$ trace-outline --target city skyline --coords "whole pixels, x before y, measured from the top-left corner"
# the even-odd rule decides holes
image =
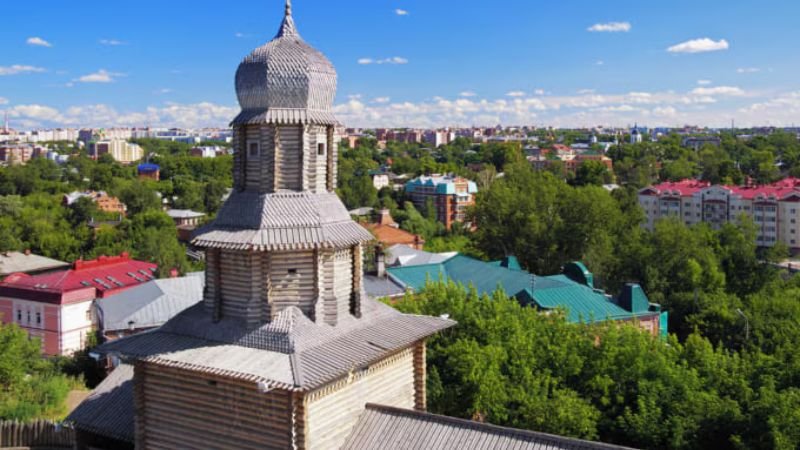
[[[302,37],[328,55],[339,72],[339,92],[334,110],[344,125],[356,127],[422,127],[492,125],[533,125],[562,127],[625,126],[637,123],[658,126],[702,125],[710,127],[771,125],[790,126],[800,111],[800,85],[793,77],[800,65],[787,56],[800,35],[792,23],[800,6],[788,1],[769,1],[754,5],[732,5],[716,0],[697,4],[679,0],[668,5],[642,5],[635,2],[572,2],[568,5],[539,5],[516,0],[497,3],[424,2],[420,0],[370,2],[362,0],[336,4],[315,0],[295,0],[294,7]],[[32,27],[29,9],[18,3],[6,6],[7,21],[3,31],[4,55],[0,57],[0,110],[7,110],[14,128],[101,126],[173,126],[190,128],[227,125],[238,111],[229,69],[252,48],[273,38],[281,0],[245,0],[237,10],[253,11],[244,18],[205,2],[162,5],[144,0],[135,6],[82,2],[65,11],[62,7],[39,8]]]

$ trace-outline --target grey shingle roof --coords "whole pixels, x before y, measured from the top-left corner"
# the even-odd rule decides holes
[[[132,442],[134,437],[133,375],[133,366],[126,364],[121,364],[73,411],[66,420],[76,424],[79,429],[125,441]]]
[[[243,111],[233,122],[234,124],[257,123],[303,123],[336,124],[335,118],[330,112],[334,100],[337,80],[336,72],[330,61],[321,53],[304,42],[297,31],[291,13],[291,6],[287,4],[285,17],[277,34],[273,40],[255,50],[242,61],[236,73],[236,89],[239,102]]]
[[[389,266],[412,266],[430,264],[436,264],[441,263],[455,256],[458,252],[434,253],[414,249],[406,245],[399,244],[388,248],[386,251],[386,264]]]
[[[320,248],[342,248],[373,240],[372,235],[352,220],[340,199],[333,193],[290,192],[286,191],[270,194],[261,194],[246,191],[233,193],[220,210],[215,220],[195,233],[193,244],[199,247],[275,251]]]
[[[142,358],[155,363],[201,371],[256,382],[263,382],[278,388],[296,390],[309,390],[344,376],[351,370],[366,366],[456,323],[449,320],[434,317],[405,315],[381,303],[366,299],[362,302],[362,318],[349,317],[342,319],[336,327],[312,322],[297,308],[287,308],[270,323],[257,328],[247,328],[238,319],[226,318],[215,324],[202,304],[191,307],[158,329],[110,342],[98,347],[97,352],[115,354],[132,359]]]
[[[150,328],[160,326],[182,311],[202,301],[205,282],[204,276],[191,275],[184,277],[154,280],[147,283],[122,292],[122,293],[97,300],[96,303],[102,331],[116,331],[128,329],[132,321],[135,328]]]
[[[379,405],[368,404],[365,410],[341,450],[387,450],[392,449],[423,450],[483,450],[490,449],[503,450],[507,449],[530,450],[625,449],[625,447],[563,437],[548,434],[508,428],[461,419]]]

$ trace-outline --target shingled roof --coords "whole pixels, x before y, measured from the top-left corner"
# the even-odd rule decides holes
[[[503,450],[507,449],[524,450],[596,450],[626,449],[627,447],[606,444],[499,426],[381,405],[367,404],[365,410],[341,450],[384,450],[388,449],[427,450]]]
[[[134,370],[133,365],[121,364],[99,385],[92,392],[89,397],[85,400],[68,416],[67,421],[77,424],[78,428],[101,435],[128,442],[133,442],[134,436],[133,376]]]
[[[324,248],[343,248],[370,241],[374,238],[370,233],[352,220],[348,212],[335,193],[320,193],[284,191],[272,194],[261,194],[245,191],[233,193],[220,210],[215,221],[199,230],[195,235],[193,244],[199,247],[239,250],[278,251]]]
[[[352,316],[342,319],[336,327],[312,322],[297,308],[287,308],[270,323],[257,328],[247,328],[237,319],[225,318],[216,324],[201,304],[188,309],[157,330],[134,335],[104,344],[96,350],[101,353],[118,355],[126,359],[143,359],[156,364],[182,368],[265,384],[277,388],[299,391],[307,391],[344,376],[352,370],[364,367],[435,333],[454,325],[453,321],[435,317],[406,315],[376,301],[365,299],[362,305],[362,318]]]

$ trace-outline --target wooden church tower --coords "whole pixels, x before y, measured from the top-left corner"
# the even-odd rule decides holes
[[[234,191],[211,224],[199,230],[193,243],[207,252],[206,287],[203,302],[183,312],[158,329],[104,344],[96,350],[122,362],[70,417],[78,433],[78,448],[196,449],[339,449],[369,403],[420,410],[425,410],[425,338],[455,324],[447,319],[402,314],[362,295],[362,246],[373,237],[353,221],[335,193],[337,150],[332,109],[336,88],[336,71],[327,58],[302,40],[295,27],[289,1],[277,36],[242,60],[236,75],[236,89],[242,111],[234,120]]]

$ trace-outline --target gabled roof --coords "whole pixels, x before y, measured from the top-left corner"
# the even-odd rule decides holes
[[[195,218],[200,218],[205,217],[206,214],[202,212],[198,212],[190,210],[169,209],[166,213],[170,217],[174,219]]]
[[[400,244],[411,245],[415,245],[424,242],[423,238],[419,236],[391,225],[373,224],[365,224],[364,227],[373,234],[378,241],[386,245],[392,246]]]
[[[341,450],[381,450],[401,448],[411,450],[503,450],[507,449],[524,450],[562,450],[625,449],[624,447],[499,426],[467,420],[381,405],[368,404]]]
[[[364,367],[439,331],[453,326],[455,322],[441,318],[403,314],[384,304],[365,298],[362,302],[362,318],[344,317],[335,327],[312,322],[298,309],[293,307],[283,310],[272,322],[256,328],[246,326],[240,319],[225,318],[215,323],[203,304],[199,304],[184,311],[158,329],[119,339],[99,346],[95,351],[105,354],[116,354],[126,359],[143,359],[155,364],[215,374],[256,383],[261,382],[276,388],[304,391],[310,390],[347,375],[352,370]]]
[[[182,311],[202,301],[205,282],[205,276],[201,273],[184,277],[155,280],[125,291],[119,294],[96,300],[101,330],[106,331],[113,331],[126,330],[132,326],[138,329],[156,327],[163,324]]]
[[[458,254],[457,252],[437,253],[433,253],[415,249],[406,245],[402,245],[398,244],[390,247],[386,250],[386,264],[389,266],[410,266],[440,263],[445,261]]]

